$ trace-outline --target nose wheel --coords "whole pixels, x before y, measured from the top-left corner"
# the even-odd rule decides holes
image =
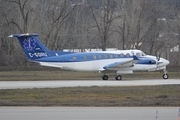
[[[163,75],[163,79],[168,79],[169,77],[170,76],[166,73],[164,74]]]
[[[164,78],[162,79],[168,79],[169,78],[169,74],[168,76],[166,69],[164,69],[164,73],[162,77]]]

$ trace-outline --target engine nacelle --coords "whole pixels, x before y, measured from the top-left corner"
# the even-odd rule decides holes
[[[146,58],[144,59],[139,59],[141,60],[136,63],[137,64],[156,64],[156,60],[152,59],[148,59]]]

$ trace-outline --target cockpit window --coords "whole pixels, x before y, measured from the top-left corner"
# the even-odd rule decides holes
[[[138,56],[140,56],[140,52],[139,52],[135,54],[137,55],[136,56],[140,57]]]
[[[146,55],[143,51],[142,54],[141,52],[142,56],[146,56]]]

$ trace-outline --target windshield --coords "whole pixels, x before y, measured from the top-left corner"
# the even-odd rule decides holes
[[[143,52],[141,52],[142,57],[143,56],[145,56],[147,55]]]

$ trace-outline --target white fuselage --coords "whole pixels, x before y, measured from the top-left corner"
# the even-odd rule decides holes
[[[38,34],[30,33],[26,33],[28,34],[13,34],[8,37],[16,37],[19,41],[19,42],[27,57],[29,61],[37,62],[44,66],[56,67],[69,70],[82,71],[100,71],[105,73],[102,77],[103,81],[108,79],[108,77],[106,73],[112,71],[117,73],[116,80],[120,80],[123,78],[118,74],[122,74],[133,73],[133,71],[153,71],[160,70],[164,69],[164,73],[163,78],[167,80],[169,76],[168,76],[166,71],[166,67],[169,63],[169,61],[165,59],[158,57],[146,55],[146,54],[139,50],[124,50],[110,51],[88,52],[77,53],[73,52],[53,51],[47,49],[41,42],[38,38],[37,39]]]
[[[120,58],[102,59],[97,59],[96,57],[96,60],[81,61],[75,60],[77,61],[72,61],[64,62],[66,61],[60,62],[62,61],[56,62],[42,62],[41,60],[40,64],[44,66],[56,67],[69,70],[82,71],[103,71],[105,70],[103,67],[109,64],[117,62],[123,62],[121,63],[128,61],[133,60],[133,58]],[[169,61],[166,60],[162,58],[161,57],[160,62],[162,64],[136,64],[136,63],[131,66],[125,67],[121,67],[119,68],[117,67],[109,69],[109,70],[113,70],[118,72],[121,73],[132,73],[132,71],[151,71],[160,70],[165,68],[168,63],[169,65]],[[137,50],[127,50],[126,51],[104,52],[101,53],[105,54],[103,53],[121,54],[125,54],[129,53],[130,55],[132,54],[139,54],[140,60],[145,58],[152,59],[156,61],[157,61],[155,56],[151,56],[147,55],[142,57],[142,55],[141,51]],[[87,52],[86,55],[90,53],[90,52]],[[76,56],[76,54],[72,55],[75,56]],[[77,55],[78,56],[80,53]],[[92,55],[93,57],[93,55],[91,52]],[[131,52],[133,51],[133,53]],[[99,51],[98,53],[100,53]],[[76,59],[78,59],[77,57]]]

